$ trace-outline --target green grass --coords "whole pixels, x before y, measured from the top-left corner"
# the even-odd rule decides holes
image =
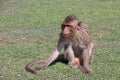
[[[5,1],[0,1],[0,80],[119,80],[120,78],[120,1],[118,0],[7,0]],[[75,14],[81,20],[87,23],[91,32],[92,36],[92,37],[96,43],[95,54],[94,59],[91,64],[91,67],[94,73],[92,76],[90,76],[86,75],[79,70],[75,69],[72,69],[68,66],[64,64],[59,62],[49,67],[45,70],[40,71],[39,70],[38,75],[34,75],[25,71],[24,68],[27,63],[33,60],[35,60],[39,58],[47,58],[55,47],[59,35],[60,29],[60,25],[64,18],[70,14]]]

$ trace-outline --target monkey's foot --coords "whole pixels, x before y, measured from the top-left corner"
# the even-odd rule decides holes
[[[73,63],[69,63],[69,66],[74,69],[75,69],[79,68],[79,64]]]
[[[89,69],[85,67],[84,68],[84,73],[90,75],[92,75],[92,71]]]
[[[92,75],[92,71],[89,69],[80,65],[79,67],[81,71],[85,73],[85,74]]]

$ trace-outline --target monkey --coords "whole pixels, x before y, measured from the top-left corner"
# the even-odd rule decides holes
[[[25,69],[29,72],[36,74],[38,70],[46,69],[50,64],[58,58],[59,54],[62,49],[63,47],[64,49],[64,58],[68,61],[68,65],[72,68],[75,69],[79,69],[86,74],[91,75],[92,73],[92,71],[90,67],[90,62],[94,55],[94,49],[95,43],[92,41],[91,36],[89,32],[87,24],[79,20],[78,19],[75,15],[68,15],[64,20],[61,25],[61,30],[59,38],[56,46],[52,53],[49,57],[50,58],[45,59],[41,59],[31,62],[26,65]],[[36,66],[35,69],[30,68],[35,64],[43,64],[40,66]]]

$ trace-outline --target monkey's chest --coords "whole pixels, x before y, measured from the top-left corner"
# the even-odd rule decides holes
[[[77,46],[72,46],[75,56],[79,56],[82,55],[83,51],[83,50],[79,45]]]

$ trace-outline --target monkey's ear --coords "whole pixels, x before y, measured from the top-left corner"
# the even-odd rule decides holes
[[[81,28],[82,23],[80,20],[78,23],[79,28],[80,26]]]
[[[87,28],[87,24],[83,23],[85,22],[79,21],[78,24],[78,26],[83,28]]]
[[[82,22],[80,20],[78,23],[77,29],[79,30],[82,25]]]

